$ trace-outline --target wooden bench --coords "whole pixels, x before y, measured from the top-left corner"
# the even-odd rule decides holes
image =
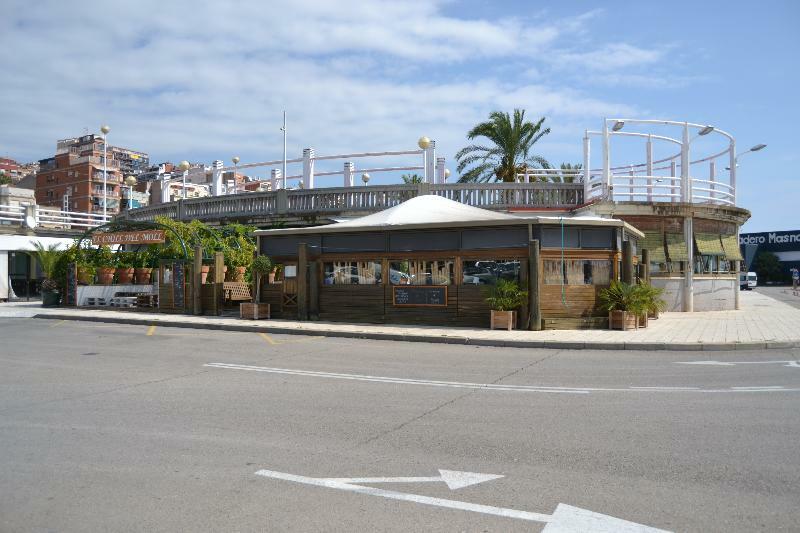
[[[223,284],[224,298],[226,302],[245,302],[252,301],[252,297],[248,283],[238,282],[224,282]]]

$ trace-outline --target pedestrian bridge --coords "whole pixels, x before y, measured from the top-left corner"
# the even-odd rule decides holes
[[[392,207],[418,195],[433,194],[476,207],[498,211],[521,210],[569,210],[584,204],[584,187],[582,183],[559,183],[531,182],[527,183],[490,183],[486,184],[458,183],[445,184],[433,183],[379,185],[333,188],[303,189],[280,189],[272,191],[236,194],[188,199],[130,210],[119,216],[128,220],[151,221],[157,216],[164,216],[178,220],[227,221],[235,220],[252,224],[268,224],[273,222],[324,219],[349,216],[360,216]]]

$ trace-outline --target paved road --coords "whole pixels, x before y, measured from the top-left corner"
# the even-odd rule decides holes
[[[0,531],[362,531],[540,531],[546,523],[524,520],[525,514],[485,514],[500,507],[552,518],[546,527],[555,532],[554,510],[565,504],[650,526],[674,531],[797,531],[800,496],[800,369],[797,352],[776,350],[755,353],[564,351],[509,349],[205,331],[24,319],[1,319],[0,324]],[[369,483],[359,492],[296,482],[306,478],[396,477],[431,477],[427,482]],[[439,468],[504,476],[453,490],[437,479]],[[305,477],[287,480],[255,475],[262,469]],[[392,494],[414,494],[413,501],[392,500],[377,488]],[[442,507],[443,500],[463,502],[462,510]],[[681,364],[709,360],[734,364]]]
[[[796,296],[790,286],[760,286],[753,290],[757,292],[790,305],[796,308],[800,308],[800,296]],[[799,295],[800,291],[797,291]]]

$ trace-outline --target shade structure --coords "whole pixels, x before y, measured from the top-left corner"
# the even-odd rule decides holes
[[[698,251],[703,255],[724,256],[725,254],[718,234],[702,233],[696,233],[694,236]]]
[[[666,257],[664,243],[664,235],[660,232],[645,232],[645,238],[639,242],[639,248],[648,250],[649,254],[649,259],[651,262],[662,263],[666,263]]]
[[[740,261],[744,260],[740,248],[737,236],[735,235],[724,235],[722,238],[722,245],[726,258],[731,261]]]
[[[667,253],[670,261],[674,262],[681,261],[688,261],[688,251],[685,240],[684,235],[680,233],[666,233]]]

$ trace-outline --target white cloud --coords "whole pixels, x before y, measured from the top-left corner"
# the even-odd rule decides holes
[[[25,160],[51,156],[55,140],[111,123],[111,142],[149,152],[154,160],[209,160],[240,155],[243,161],[277,158],[282,148],[279,127],[282,109],[288,110],[290,156],[311,145],[321,154],[409,148],[422,133],[436,139],[439,151],[449,158],[464,143],[464,133],[491,110],[525,107],[532,118],[544,115],[593,128],[596,116],[636,114],[635,108],[592,96],[564,85],[562,78],[548,77],[545,57],[568,56],[581,65],[593,60],[558,48],[566,30],[572,36],[598,15],[597,11],[550,23],[519,18],[458,18],[443,14],[440,2],[294,2],[290,5],[265,7],[260,1],[203,4],[146,0],[86,6],[56,2],[13,2],[0,24],[0,65],[9,75],[0,87],[4,128],[0,129],[0,147],[7,154]],[[658,63],[661,53],[614,43],[603,48],[605,69]],[[556,159],[570,141],[579,152],[581,139],[571,130],[558,133],[557,121],[548,119],[555,130],[548,142],[557,151]],[[494,72],[484,66],[506,62],[527,65],[525,69]]]

